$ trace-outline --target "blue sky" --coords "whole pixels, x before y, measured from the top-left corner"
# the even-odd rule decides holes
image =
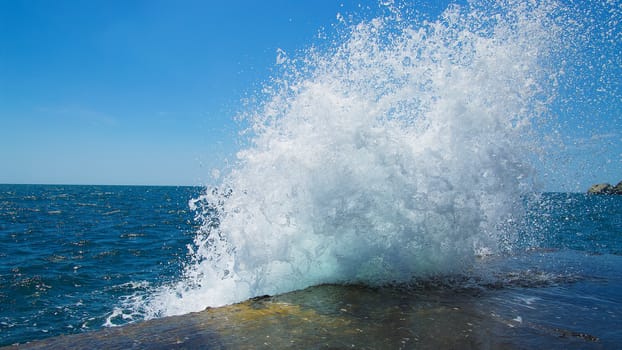
[[[269,76],[275,60],[277,47],[290,51],[303,48],[321,27],[330,23],[341,8],[336,2],[308,2],[180,1],[21,1],[1,0],[0,5],[0,114],[0,163],[2,167],[0,183],[198,184],[209,181],[209,172],[234,153],[237,129],[231,118],[239,111],[239,100],[254,91]]]
[[[0,0],[0,183],[137,184],[195,185],[211,182],[211,169],[224,167],[225,160],[235,158],[238,127],[232,118],[241,110],[240,100],[255,94],[275,68],[276,53],[279,48],[289,53],[303,50],[315,42],[321,30],[330,31],[338,13],[365,13],[366,2],[318,1],[92,1]],[[596,107],[601,116],[584,123],[588,111],[584,108],[562,121],[569,137],[576,138],[576,157],[564,160],[569,169],[587,168],[583,175],[565,174],[561,176],[564,189],[579,189],[591,181],[622,181],[621,118],[613,111],[622,104],[614,95]],[[439,9],[436,1],[419,5]],[[620,91],[620,77],[612,83]],[[373,8],[377,1],[367,1]]]
[[[191,1],[4,1],[0,2],[0,58],[0,117],[2,122],[0,160],[3,169],[0,182],[37,183],[186,184],[207,182],[211,167],[218,167],[235,146],[235,126],[231,121],[240,99],[268,76],[278,47],[289,49],[299,47],[338,10],[337,6],[293,6],[282,3],[275,12],[260,3]]]

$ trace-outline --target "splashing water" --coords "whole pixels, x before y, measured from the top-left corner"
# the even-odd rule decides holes
[[[556,71],[552,63],[563,32],[554,14],[559,6],[553,2],[502,1],[489,5],[449,6],[436,21],[412,20],[404,12],[393,10],[381,17],[346,26],[346,34],[327,50],[311,49],[299,58],[283,60],[281,76],[266,87],[264,102],[246,115],[249,125],[249,145],[238,153],[238,162],[218,187],[209,189],[192,204],[203,224],[190,251],[190,260],[179,282],[161,287],[144,298],[133,299],[146,318],[185,313],[236,302],[253,296],[280,293],[323,283],[362,283],[370,285],[407,281],[415,277],[458,272],[469,266],[478,254],[505,251],[517,239],[509,224],[521,217],[521,196],[533,189],[533,160],[538,150],[533,124],[547,118],[547,107],[555,96]]]

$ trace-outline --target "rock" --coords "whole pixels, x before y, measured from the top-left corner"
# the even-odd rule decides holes
[[[613,187],[608,183],[602,183],[600,184],[596,184],[591,186],[588,190],[588,194],[608,194],[612,191]]]
[[[615,194],[622,195],[622,181],[621,181],[615,186],[610,185],[612,184],[606,183],[596,184],[591,186],[586,193],[591,194]]]
[[[535,343],[543,348],[565,348],[577,344],[591,347],[589,342],[600,342],[598,338],[570,323],[567,329],[560,323],[554,327],[529,321],[530,313],[511,319],[501,315],[515,315],[514,304],[496,303],[497,297],[481,297],[480,293],[465,293],[457,290],[452,292],[446,288],[422,290],[394,287],[373,288],[353,285],[322,285],[275,296],[255,298],[236,304],[208,309],[201,312],[149,320],[119,327],[105,328],[98,331],[64,335],[1,348],[0,350],[112,349],[334,349],[356,348],[377,349],[419,348],[434,349],[528,348]],[[485,312],[481,309],[492,309],[496,312]]]

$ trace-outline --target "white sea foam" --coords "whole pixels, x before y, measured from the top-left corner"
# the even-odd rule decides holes
[[[218,188],[209,188],[193,203],[203,224],[189,252],[191,259],[179,281],[159,288],[137,303],[146,318],[184,313],[238,301],[257,295],[280,293],[322,283],[363,283],[375,285],[439,273],[459,272],[473,261],[477,254],[493,254],[507,248],[515,239],[508,225],[521,214],[520,196],[531,189],[535,145],[531,136],[533,122],[542,118],[554,93],[556,72],[550,62],[561,32],[554,15],[558,5],[550,1],[501,1],[491,5],[450,6],[436,21],[416,21],[393,7],[380,17],[347,26],[347,34],[329,49],[311,49],[298,57],[278,60],[284,70],[266,88],[264,102],[245,115],[250,125],[248,147],[238,152],[238,162],[228,174],[221,174]]]

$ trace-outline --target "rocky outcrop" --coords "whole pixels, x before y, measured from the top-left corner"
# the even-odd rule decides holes
[[[612,184],[606,183],[596,184],[591,186],[586,193],[591,194],[613,194],[622,195],[622,181],[621,181],[615,186],[610,185]]]

